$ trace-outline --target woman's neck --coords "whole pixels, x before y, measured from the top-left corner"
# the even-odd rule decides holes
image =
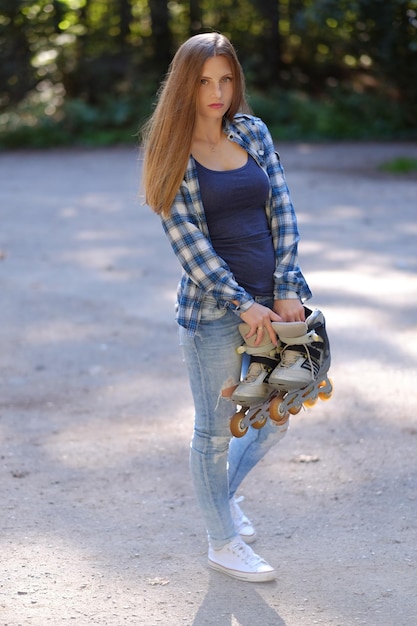
[[[213,123],[197,123],[193,137],[193,142],[202,145],[206,144],[209,147],[210,151],[215,151],[217,147],[219,147],[224,137],[222,120],[216,121]]]

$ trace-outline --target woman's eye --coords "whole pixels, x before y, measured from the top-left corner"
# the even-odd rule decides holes
[[[202,85],[204,85],[208,84],[208,80],[206,79],[201,79],[201,81],[200,81]]]

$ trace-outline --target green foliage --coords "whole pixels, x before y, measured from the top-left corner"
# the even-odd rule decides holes
[[[114,99],[110,97],[103,98],[98,104],[92,105],[81,99],[66,100],[53,116],[46,115],[40,106],[26,103],[18,108],[12,115],[6,114],[0,115],[0,148],[16,148],[25,147],[42,148],[66,145],[96,145],[103,146],[121,143],[137,143],[138,130],[143,121],[149,116],[151,110],[154,86],[148,85],[149,95],[142,89],[140,98],[136,100],[132,97]]]
[[[417,139],[417,132],[404,131],[401,111],[395,107],[390,108],[378,98],[361,94],[340,92],[329,97],[313,98],[300,92],[275,89],[268,94],[255,93],[249,98],[253,111],[267,123],[275,140],[318,140],[355,139],[359,140],[380,139]],[[71,144],[104,146],[116,143],[137,143],[139,126],[151,112],[154,88],[153,84],[149,82],[147,93],[144,89],[138,98],[108,98],[93,106],[80,99],[68,100],[53,117],[47,116],[35,108],[23,107],[12,117],[0,119],[3,123],[0,132],[0,148],[16,148],[26,146],[40,148]]]
[[[405,129],[403,115],[400,108],[396,106],[387,107],[386,102],[373,95],[350,92],[341,89],[332,91],[332,96],[312,97],[300,92],[276,90],[267,95],[256,93],[249,100],[254,113],[267,123],[275,139],[287,140],[356,139],[364,140],[375,139],[403,139],[417,138],[417,129],[412,133]]]
[[[133,140],[138,127],[150,111],[152,98],[178,44],[192,33],[210,30],[222,31],[231,38],[236,47],[246,74],[253,108],[270,126],[275,137],[284,139],[417,138],[417,0],[262,0],[189,0],[2,0],[0,7],[0,146],[45,146],[76,142],[101,144]]]
[[[417,172],[417,159],[409,157],[398,157],[390,161],[384,163],[380,165],[379,169],[382,171],[394,174],[408,174],[413,172]]]

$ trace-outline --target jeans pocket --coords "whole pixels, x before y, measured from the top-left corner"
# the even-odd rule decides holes
[[[204,322],[211,321],[219,319],[224,316],[227,312],[227,308],[219,308],[216,299],[210,295],[206,295],[203,299],[201,311],[201,321]]]

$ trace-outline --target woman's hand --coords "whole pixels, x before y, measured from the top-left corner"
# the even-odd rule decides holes
[[[248,338],[257,335],[254,345],[258,346],[267,332],[273,345],[277,345],[278,341],[277,336],[271,324],[272,320],[279,322],[284,320],[277,313],[266,307],[258,303],[254,303],[249,309],[239,315],[243,321],[250,326],[250,329],[246,336]]]
[[[303,305],[299,299],[295,299],[279,300],[274,300],[273,310],[255,302],[247,311],[243,312],[240,316],[243,321],[251,327],[246,336],[248,338],[257,335],[254,345],[257,346],[261,343],[266,331],[273,345],[277,345],[278,341],[277,336],[272,326],[271,322],[288,322],[305,321],[305,313]]]
[[[305,321],[305,313],[303,305],[299,299],[274,300],[273,311],[278,314],[281,320],[285,322],[290,322]]]

